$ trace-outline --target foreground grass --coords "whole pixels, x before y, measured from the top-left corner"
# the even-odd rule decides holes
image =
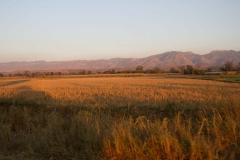
[[[239,85],[199,80],[165,79],[121,78],[111,79],[94,79],[80,80],[76,79],[68,80],[38,80],[0,81],[1,88],[0,93],[0,156],[11,159],[47,159],[51,157],[57,159],[194,159],[240,159],[240,92]]]

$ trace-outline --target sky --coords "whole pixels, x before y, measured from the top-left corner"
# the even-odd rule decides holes
[[[240,50],[240,0],[100,0],[14,0],[0,0],[0,62],[23,61],[36,61],[40,60],[53,61],[78,60],[88,60],[118,58],[141,58],[170,51],[191,51],[198,54],[206,54],[214,50]]]

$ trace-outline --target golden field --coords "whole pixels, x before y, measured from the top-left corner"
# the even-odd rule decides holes
[[[179,159],[240,159],[240,84],[192,79],[155,77],[119,77],[105,78],[66,78],[18,79],[0,79],[0,158],[13,159],[62,159]]]

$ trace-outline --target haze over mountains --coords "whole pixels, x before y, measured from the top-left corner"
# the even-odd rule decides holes
[[[169,67],[174,67],[190,65],[205,68],[223,65],[226,61],[233,61],[234,65],[240,62],[240,51],[226,50],[216,50],[204,55],[201,55],[190,52],[185,52],[173,51],[155,55],[143,58],[120,58],[93,60],[85,60],[63,61],[56,61],[48,62],[44,61],[22,62],[16,62],[0,63],[0,72],[9,72],[21,70],[50,70],[73,69],[84,69],[88,70],[95,69],[103,69],[126,68],[134,68],[139,65],[142,65],[145,69],[158,67],[165,70],[171,68]]]

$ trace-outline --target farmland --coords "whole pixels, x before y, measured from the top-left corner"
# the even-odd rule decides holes
[[[154,76],[156,77],[131,77],[65,78],[20,79],[6,78],[0,79],[0,158],[13,159],[54,159],[171,159],[240,159],[240,84],[198,79],[168,78]]]

